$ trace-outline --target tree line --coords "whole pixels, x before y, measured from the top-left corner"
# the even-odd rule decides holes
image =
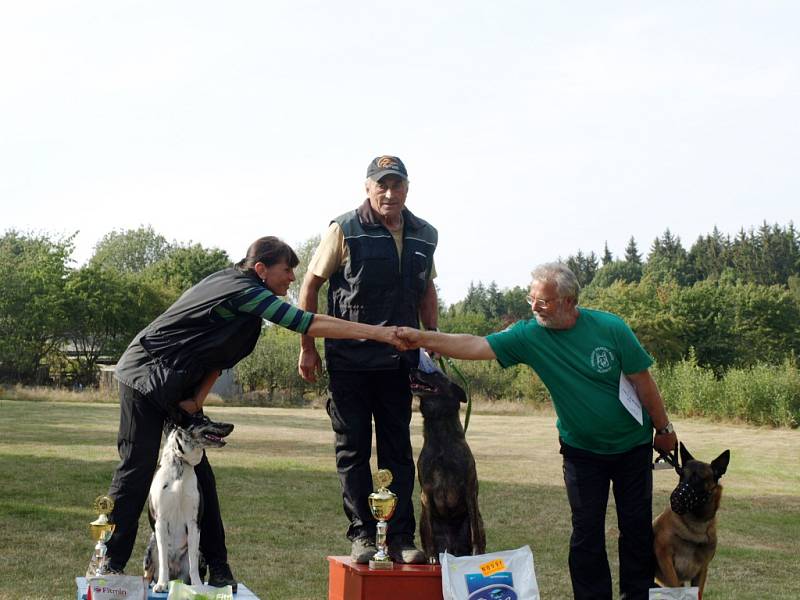
[[[730,367],[748,367],[760,363],[777,364],[800,353],[800,236],[791,223],[786,227],[764,224],[757,229],[741,230],[735,238],[724,236],[715,228],[710,234],[700,237],[688,251],[668,229],[653,242],[645,259],[631,236],[623,258],[615,260],[606,244],[600,261],[592,251],[586,254],[579,250],[562,261],[575,272],[582,287],[580,305],[617,313],[628,322],[647,348],[660,363],[672,363],[689,357],[691,350],[699,366],[711,369],[719,376]],[[483,335],[500,329],[517,320],[530,317],[531,312],[524,299],[528,288],[520,286],[500,291],[495,283],[487,285],[479,282],[470,286],[464,299],[443,311],[443,328]]]
[[[0,379],[13,382],[91,385],[97,383],[98,363],[116,361],[136,333],[162,312],[186,289],[209,274],[230,265],[230,259],[223,250],[205,248],[198,244],[169,242],[149,226],[133,230],[109,232],[97,243],[93,256],[84,266],[73,267],[74,235],[63,237],[8,231],[0,238],[0,278],[3,282],[0,294]]]
[[[582,286],[580,305],[614,312],[626,319],[664,373],[675,365],[690,364],[721,380],[730,370],[782,365],[796,369],[800,345],[800,237],[794,227],[764,224],[730,237],[714,229],[687,249],[669,229],[653,241],[645,256],[631,236],[621,258],[614,258],[606,245],[600,256],[580,250],[562,260],[574,270]],[[96,380],[99,362],[115,362],[135,334],[177,298],[186,289],[214,271],[232,265],[225,251],[190,243],[169,242],[147,225],[137,229],[107,233],[96,245],[91,259],[84,266],[72,267],[73,236],[59,238],[8,230],[0,239],[0,275],[4,280],[0,297],[0,378],[7,381],[92,385]],[[471,282],[463,300],[440,308],[440,330],[485,335],[532,315],[525,298],[529,282],[521,280],[520,285],[500,290],[496,283]],[[237,375],[245,390],[260,390],[271,399],[323,393],[324,383],[311,386],[297,377],[295,365],[298,344],[296,336],[268,326],[254,354],[238,366]],[[528,369],[503,371],[491,363],[462,364],[476,392],[489,398],[546,399],[545,390]],[[319,237],[301,243],[296,251],[301,260],[289,300],[293,299]]]

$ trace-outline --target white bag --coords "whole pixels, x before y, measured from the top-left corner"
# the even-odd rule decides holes
[[[178,580],[173,580],[169,582],[169,592],[167,600],[233,600],[232,586],[216,587],[203,584],[195,585],[190,585]]]
[[[87,578],[87,600],[118,600],[121,598],[128,600],[147,600],[147,585],[143,577],[139,576],[113,575],[104,575],[102,576],[95,576]]]
[[[699,594],[698,587],[679,587],[677,588],[651,588],[649,591],[649,600],[698,600]]]
[[[532,551],[527,545],[515,550],[502,551],[473,556],[456,557],[446,552],[439,554],[442,576],[442,588],[444,600],[540,600],[539,592],[535,572]]]

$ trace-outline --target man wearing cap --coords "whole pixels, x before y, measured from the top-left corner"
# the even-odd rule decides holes
[[[300,291],[299,306],[307,310],[317,309],[319,289],[328,280],[328,314],[347,320],[373,324],[436,328],[438,312],[433,256],[437,243],[437,230],[404,207],[409,185],[406,166],[395,156],[379,156],[367,166],[366,199],[359,207],[333,219],[310,263]],[[408,370],[418,364],[418,351],[400,352],[391,346],[368,340],[324,340],[330,392],[327,408],[335,435],[336,464],[343,492],[343,507],[350,524],[346,535],[352,543],[351,557],[354,562],[367,563],[375,553],[375,520],[369,511],[368,496],[373,490],[371,469],[372,419],[375,423],[378,467],[390,470],[394,479],[390,487],[398,496],[397,506],[388,528],[389,554],[396,563],[424,563],[424,554],[414,546],[415,521],[411,499],[415,475],[410,437],[411,397]],[[312,337],[303,336],[298,366],[302,378],[313,382],[323,366]]]

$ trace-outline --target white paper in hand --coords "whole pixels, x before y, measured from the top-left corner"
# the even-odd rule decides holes
[[[624,373],[620,372],[619,393],[619,400],[626,409],[637,421],[641,426],[643,423],[643,419],[642,406],[635,389],[627,378]]]
[[[424,349],[420,348],[419,351],[419,362],[418,369],[423,372],[428,373],[433,373],[441,370],[440,369]]]

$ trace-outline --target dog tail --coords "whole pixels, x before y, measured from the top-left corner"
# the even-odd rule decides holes
[[[153,581],[156,577],[158,570],[158,558],[157,545],[155,533],[152,533],[144,555],[143,564],[144,577],[147,583]]]

